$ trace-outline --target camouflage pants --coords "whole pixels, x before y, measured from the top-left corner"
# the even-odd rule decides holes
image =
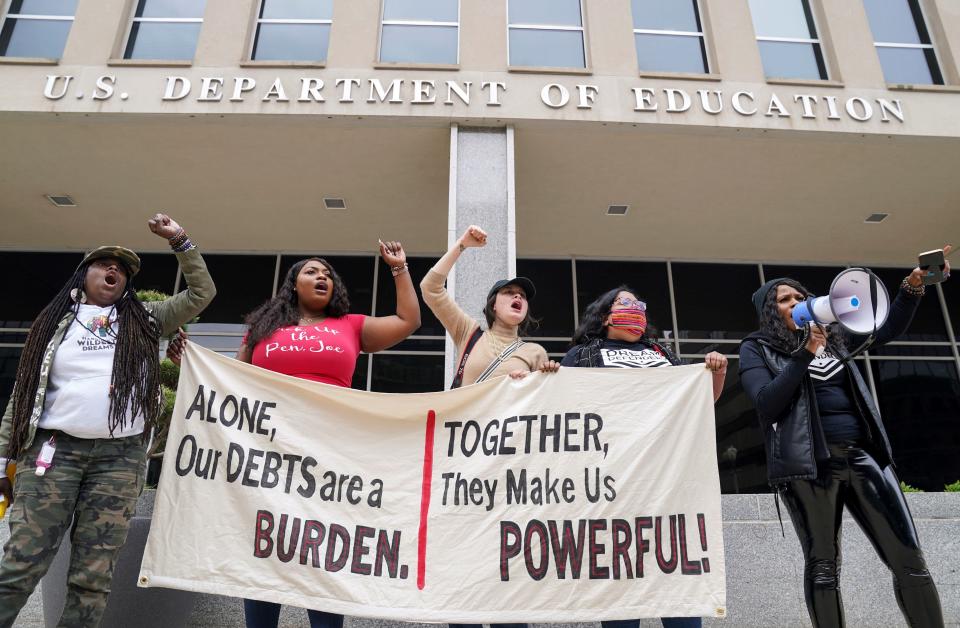
[[[80,439],[58,432],[53,464],[42,477],[35,474],[36,459],[42,445],[53,433],[39,429],[31,446],[19,459],[14,488],[14,502],[9,511],[10,536],[0,561],[0,627],[10,627],[28,598],[49,568],[67,528],[71,528],[72,551],[69,566],[65,608],[59,625],[73,627],[98,626],[106,606],[115,560],[124,542],[142,485],[146,452],[139,436],[117,439]]]

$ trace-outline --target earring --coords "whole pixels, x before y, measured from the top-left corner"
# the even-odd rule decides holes
[[[75,288],[70,291],[70,296],[73,301],[84,305],[87,301],[86,293],[81,289]]]

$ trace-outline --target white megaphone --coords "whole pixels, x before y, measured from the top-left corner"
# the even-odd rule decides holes
[[[813,322],[824,325],[836,322],[849,332],[859,335],[871,335],[884,324],[888,316],[890,301],[888,292],[881,282],[870,270],[863,268],[850,268],[837,275],[833,281],[827,296],[810,298],[794,307],[791,316],[799,329]]]

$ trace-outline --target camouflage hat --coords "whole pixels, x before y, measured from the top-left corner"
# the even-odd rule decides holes
[[[119,246],[102,246],[88,252],[78,267],[85,265],[97,259],[108,258],[115,258],[121,261],[128,271],[130,277],[136,276],[140,269],[140,259],[135,252],[127,248]]]

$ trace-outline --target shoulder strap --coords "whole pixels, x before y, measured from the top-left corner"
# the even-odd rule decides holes
[[[477,383],[484,381],[491,375],[493,371],[497,368],[514,352],[525,343],[518,337],[514,342],[503,350],[487,367],[476,380]]]
[[[472,350],[482,335],[484,333],[479,326],[473,331],[464,348],[458,367],[457,372],[451,385],[451,389],[458,388],[462,385],[463,375],[466,362]]]

